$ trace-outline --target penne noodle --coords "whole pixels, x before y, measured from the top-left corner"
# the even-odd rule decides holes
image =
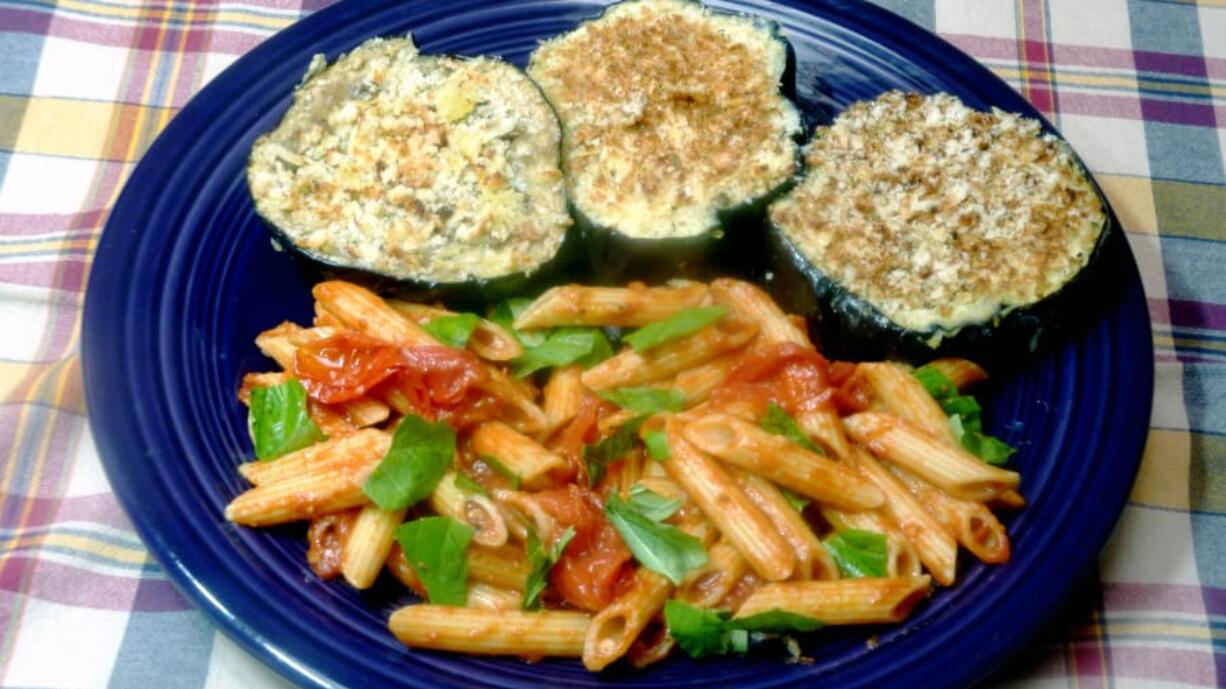
[[[314,309],[315,316],[312,323],[316,327],[327,327],[332,328],[344,326],[335,315],[331,313],[319,302],[314,302]]]
[[[350,528],[349,536],[344,545],[341,566],[341,573],[349,584],[358,589],[366,589],[372,585],[386,562],[395,539],[394,531],[404,520],[406,510],[385,511],[372,504],[363,507]]]
[[[239,472],[247,480],[257,486],[349,464],[362,461],[379,462],[391,447],[391,435],[385,432],[372,429],[366,429],[341,438],[330,438],[314,445],[292,452],[272,460],[247,462],[239,466]]]
[[[766,584],[750,596],[736,613],[735,618],[742,618],[774,610],[780,610],[820,620],[824,625],[844,625],[894,623],[905,619],[916,605],[928,594],[931,579],[927,576],[843,579],[836,581],[817,581],[774,583]]]
[[[922,564],[913,546],[891,520],[879,511],[846,512],[830,508],[822,508],[821,512],[825,520],[837,531],[853,529],[884,534],[887,540],[887,552],[886,569],[888,577],[909,576],[917,576],[922,574]]]
[[[597,426],[601,434],[605,436],[612,434],[617,428],[640,415],[639,413],[628,409],[620,409],[599,419]]]
[[[874,398],[888,411],[935,439],[952,446],[956,443],[948,417],[941,407],[909,369],[898,364],[887,362],[865,362],[858,364],[858,369],[871,388]]]
[[[343,403],[338,408],[342,410],[348,421],[356,428],[365,428],[383,423],[390,417],[390,409],[387,404],[374,399],[364,397]]]
[[[1017,488],[1020,478],[1018,473],[989,465],[959,448],[948,446],[909,425],[894,415],[877,412],[863,412],[844,418],[844,424],[853,439],[869,448],[876,455],[900,467],[957,497],[978,501],[985,501],[1006,490]]]
[[[633,582],[608,606],[594,616],[587,630],[582,655],[583,664],[589,671],[599,671],[626,654],[635,640],[643,630],[661,611],[673,588],[667,578],[641,566],[635,573]]]
[[[770,520],[757,509],[716,460],[702,452],[684,437],[679,422],[673,417],[666,422],[666,431],[671,457],[663,463],[667,472],[685,491],[728,541],[734,544],[754,570],[767,580],[778,581],[790,577],[795,570],[796,559],[788,544],[775,530]]]
[[[323,433],[330,438],[335,438],[350,435],[358,430],[343,414],[335,412],[330,405],[308,403],[308,409],[309,415]]]
[[[572,325],[598,326],[640,327],[669,317],[685,309],[698,306],[706,295],[707,287],[700,283],[689,283],[674,287],[648,287],[637,283],[624,288],[612,287],[589,287],[577,285],[567,285],[551,288],[530,304],[516,319],[514,325],[516,329],[525,330]]]
[[[467,598],[467,607],[499,611],[517,611],[521,608],[522,592],[497,588],[480,582],[469,583]]]
[[[982,561],[990,563],[1006,562],[1010,556],[1010,542],[1005,528],[984,504],[952,497],[946,493],[896,467],[891,467],[894,473],[907,487],[925,509],[952,534],[961,545]]]
[[[312,295],[347,326],[363,334],[401,346],[427,346],[440,344],[428,332],[390,306],[371,291],[343,281],[329,281],[316,284]],[[546,428],[545,414],[533,403],[531,395],[525,387],[518,384],[497,368],[487,367],[488,377],[481,388],[506,404],[509,422],[524,433],[535,434]],[[399,412],[400,407],[393,403]]]
[[[832,409],[825,408],[812,411],[802,412],[796,416],[797,424],[805,435],[816,441],[830,454],[833,459],[843,460],[852,454],[852,447],[846,436],[841,419]]]
[[[837,565],[800,513],[788,501],[771,482],[750,472],[734,467],[728,467],[729,473],[749,498],[767,517],[792,548],[798,564],[792,578],[799,580],[840,578]]]
[[[246,526],[266,526],[301,520],[365,504],[367,499],[362,486],[380,460],[350,463],[336,466],[328,466],[270,483],[259,485],[237,496],[224,508],[227,520]]]
[[[585,392],[581,379],[582,370],[577,365],[554,370],[543,390],[542,408],[547,420],[547,428],[551,431],[564,425],[570,421],[579,413]]]
[[[390,616],[388,627],[403,644],[414,647],[488,655],[514,655],[535,658],[547,656],[580,657],[583,653],[585,639],[591,618],[585,613],[547,610],[532,612],[513,610],[495,610],[428,605],[410,605],[399,609]]]
[[[943,585],[951,585],[956,578],[957,544],[955,538],[914,497],[892,472],[861,449],[853,454],[853,465],[867,478],[880,488],[887,498],[882,509],[899,528],[914,548],[920,560],[937,581]]]
[[[516,476],[523,486],[530,489],[548,488],[552,483],[548,475],[552,471],[563,469],[568,465],[563,458],[551,452],[531,438],[498,421],[482,423],[470,435],[470,447],[477,456],[492,456],[509,471]]]
[[[685,394],[685,407],[691,407],[705,401],[716,387],[725,380],[738,362],[736,356],[723,356],[678,373],[675,378],[664,387],[680,390]]]
[[[582,382],[592,390],[605,390],[622,387],[643,385],[675,376],[685,370],[717,358],[748,343],[758,333],[755,325],[725,318],[715,324],[678,340],[641,353],[627,347],[616,355],[582,373]]]
[[[457,473],[453,470],[444,475],[428,499],[429,506],[440,515],[449,517],[467,524],[474,529],[473,542],[485,546],[494,547],[504,545],[508,539],[508,528],[502,512],[490,498],[481,494],[465,492],[456,485]]]
[[[936,369],[947,377],[957,388],[960,392],[980,382],[987,380],[989,376],[985,370],[977,364],[966,359],[956,358],[940,358],[927,363],[926,366]]]
[[[554,534],[557,528],[557,519],[540,505],[533,493],[501,489],[494,489],[491,493],[502,509],[508,528],[508,532],[518,540],[525,541],[529,530],[534,530],[540,537],[544,538]]]
[[[479,582],[497,588],[522,592],[529,572],[529,568],[522,548],[509,545],[498,547],[488,547],[477,545],[470,545],[467,556],[469,573],[469,579],[474,582]]]
[[[482,317],[473,331],[466,347],[482,358],[493,361],[508,361],[523,355],[523,348],[515,336],[497,324]],[[387,304],[422,327],[439,316],[456,316],[455,312],[439,307],[399,300],[389,299]]]
[[[1026,498],[1019,492],[1015,489],[1001,491],[992,498],[991,503],[995,506],[1006,509],[1022,509],[1027,503]]]
[[[719,539],[708,550],[709,562],[705,567],[688,575],[677,591],[677,598],[692,605],[716,608],[749,569],[748,564],[735,546],[725,540]]]
[[[702,450],[730,463],[758,474],[790,489],[826,504],[848,510],[875,509],[883,503],[881,491],[846,467],[807,450],[781,436],[775,435],[738,417],[725,414],[711,414],[686,423],[683,430],[686,439]]]
[[[753,284],[740,280],[721,278],[713,281],[710,286],[710,292],[715,301],[728,307],[733,316],[741,320],[756,323],[764,340],[768,342],[791,342],[811,347],[809,337],[791,320],[765,291]]]

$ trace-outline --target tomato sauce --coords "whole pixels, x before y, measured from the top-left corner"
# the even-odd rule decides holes
[[[535,494],[538,504],[562,525],[574,527],[575,535],[550,573],[551,584],[567,603],[581,609],[599,611],[611,603],[624,586],[633,580],[634,569],[630,553],[612,525],[605,519],[602,506],[596,496],[589,491],[573,484],[564,488],[541,491]]]

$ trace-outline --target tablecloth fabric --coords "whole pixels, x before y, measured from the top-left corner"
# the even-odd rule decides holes
[[[122,183],[156,135],[204,83],[269,35],[325,4],[327,0],[0,0],[0,457],[0,687],[27,688],[268,688],[287,684],[219,633],[179,595],[141,544],[109,491],[91,436],[83,399],[79,356],[81,308],[93,251]],[[880,3],[940,35],[986,64],[1044,112],[1083,155],[1120,215],[1141,270],[1154,329],[1157,381],[1151,432],[1138,481],[1097,573],[1047,631],[989,683],[1028,688],[1226,687],[1226,172],[1226,0],[884,0]]]

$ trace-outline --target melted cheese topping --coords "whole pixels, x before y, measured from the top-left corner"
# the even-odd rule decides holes
[[[808,172],[797,188],[770,206],[771,219],[821,272],[877,306],[892,321],[912,331],[955,330],[1052,295],[1084,268],[1105,225],[1105,213],[1097,194],[1065,144],[1041,130],[1040,123],[998,110],[988,113],[973,111],[951,95],[924,96],[890,92],[873,101],[853,104],[828,127],[818,129],[806,155]]]
[[[677,237],[697,235],[718,225],[717,212],[761,197],[795,174],[799,112],[778,90],[787,60],[785,43],[767,26],[747,18],[711,13],[700,4],[683,0],[637,0],[614,5],[601,17],[544,44],[532,56],[529,73],[543,89],[563,121],[569,190],[577,207],[595,222],[634,237]]]
[[[333,263],[368,269],[398,278],[442,282],[502,276],[535,268],[553,258],[569,225],[559,160],[560,128],[541,92],[520,72],[506,63],[488,58],[464,59],[420,55],[409,39],[373,39],[329,66],[317,55],[294,96],[294,103],[276,129],[254,143],[247,176],[258,211],[302,248]]]

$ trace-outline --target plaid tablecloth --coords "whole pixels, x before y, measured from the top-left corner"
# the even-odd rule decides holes
[[[180,596],[142,546],[109,491],[91,437],[83,402],[79,354],[81,307],[93,251],[120,186],[155,136],[205,82],[261,40],[327,1],[283,0],[0,0],[0,454],[0,685],[5,687],[142,689],[263,688],[287,684],[223,637]],[[1068,611],[992,683],[1020,687],[1226,687],[1226,30],[1226,0],[881,0],[883,5],[940,34],[987,65],[1049,116],[1086,159],[1121,217],[1142,272],[1154,329],[1157,385],[1151,432],[1138,483],[1096,573]]]

